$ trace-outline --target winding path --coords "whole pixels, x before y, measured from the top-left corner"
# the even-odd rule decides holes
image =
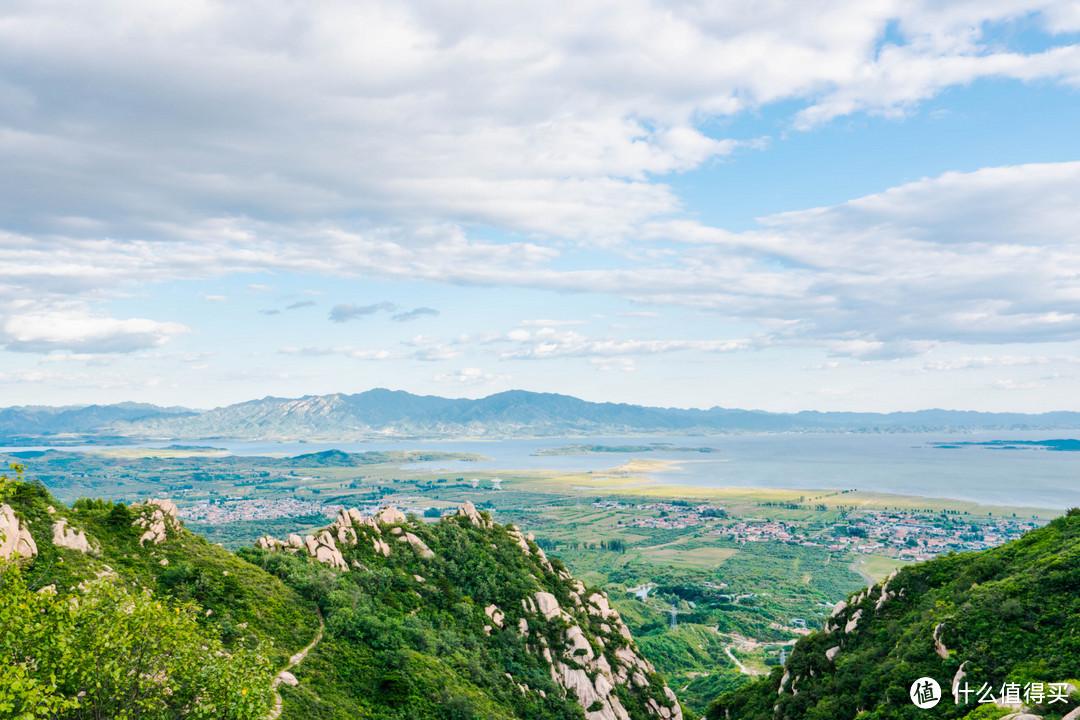
[[[730,646],[725,646],[724,649],[729,658],[737,665],[742,673],[753,676],[759,675],[762,673],[752,670],[739,661],[733,653]]]
[[[867,582],[869,587],[874,585],[874,580],[867,573],[863,572],[860,566],[863,558],[857,558],[849,567],[849,569],[857,574]]]
[[[272,687],[275,697],[275,703],[274,707],[267,716],[267,720],[277,720],[283,711],[283,700],[277,689],[283,681],[285,673],[305,659],[309,651],[317,645],[322,638],[325,627],[323,617],[320,610],[316,609],[319,621],[319,628],[313,641],[301,650],[291,656],[287,665],[278,672],[272,683]]]

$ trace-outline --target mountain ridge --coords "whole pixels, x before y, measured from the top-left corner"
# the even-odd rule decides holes
[[[1080,412],[1058,411],[1036,414],[933,409],[887,413],[804,411],[791,414],[715,406],[708,409],[640,406],[626,403],[595,403],[564,394],[511,390],[476,399],[416,395],[405,391],[379,388],[353,394],[337,393],[287,398],[268,396],[199,412],[130,403],[79,408],[0,408],[0,440],[45,439],[124,442],[134,440],[286,440],[347,441],[389,439],[433,439],[716,434],[767,432],[894,432],[1059,429],[1080,429]]]
[[[279,541],[265,535],[255,546],[233,554],[184,529],[172,501],[157,498],[136,506],[81,499],[68,509],[38,484],[0,477],[0,699],[0,716],[32,720],[85,720],[94,717],[192,718],[196,720],[254,720],[281,715],[285,720],[407,720],[682,720],[683,710],[671,689],[637,650],[631,634],[601,588],[585,586],[516,527],[500,525],[469,503],[431,524],[388,507],[372,517],[343,509],[334,523],[315,534]],[[104,682],[93,674],[105,663],[110,674]]]
[[[900,718],[927,718],[1036,720],[1040,718],[1080,718],[1080,603],[1074,590],[1080,579],[1080,510],[1075,509],[1014,541],[981,552],[946,555],[905,568],[836,604],[824,629],[798,641],[784,665],[763,679],[722,695],[709,709],[708,720],[892,720]],[[926,677],[940,683],[940,703],[932,709],[917,709],[911,698],[912,686]],[[1042,696],[1022,691],[1033,684],[1042,688]],[[1057,685],[1060,700],[1049,700]],[[1013,698],[1006,695],[1007,685],[1015,688]]]

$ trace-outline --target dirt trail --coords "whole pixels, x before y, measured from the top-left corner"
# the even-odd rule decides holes
[[[283,709],[283,701],[281,696],[277,689],[283,681],[284,674],[304,660],[311,649],[312,649],[319,643],[322,638],[325,626],[321,611],[317,610],[319,622],[319,628],[313,641],[295,654],[291,656],[288,664],[278,672],[273,681],[272,686],[275,696],[275,706],[267,716],[267,720],[277,720],[281,714]]]
[[[725,646],[724,650],[728,656],[739,668],[743,674],[754,676],[762,674],[749,668],[739,661],[732,652],[731,646]]]
[[[849,569],[856,573],[868,583],[868,586],[874,586],[874,580],[859,567],[862,561],[861,559],[858,559],[850,565]]]

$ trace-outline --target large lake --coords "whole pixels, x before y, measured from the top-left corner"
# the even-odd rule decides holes
[[[224,448],[237,455],[293,455],[335,448],[351,452],[412,449],[473,452],[489,457],[491,461],[422,463],[409,466],[465,475],[478,470],[493,471],[528,470],[595,471],[618,465],[633,457],[677,461],[679,466],[649,473],[650,477],[665,484],[705,487],[756,487],[810,489],[850,489],[968,500],[987,504],[1012,505],[1063,509],[1080,505],[1080,452],[1063,452],[1038,449],[1004,449],[970,445],[954,449],[935,448],[935,443],[1080,438],[1078,431],[997,431],[962,434],[929,433],[877,434],[806,433],[691,437],[604,437],[485,441],[318,443],[242,443],[210,441],[203,444]],[[665,442],[678,447],[708,447],[714,452],[664,452],[536,456],[538,450],[577,444],[610,445],[646,445]],[[4,451],[41,448],[0,448]]]

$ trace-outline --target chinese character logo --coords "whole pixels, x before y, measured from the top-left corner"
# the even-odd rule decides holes
[[[922,677],[917,680],[911,685],[910,692],[910,696],[914,705],[921,709],[927,709],[935,707],[939,702],[941,698],[941,689],[938,683],[934,679],[926,677]]]

